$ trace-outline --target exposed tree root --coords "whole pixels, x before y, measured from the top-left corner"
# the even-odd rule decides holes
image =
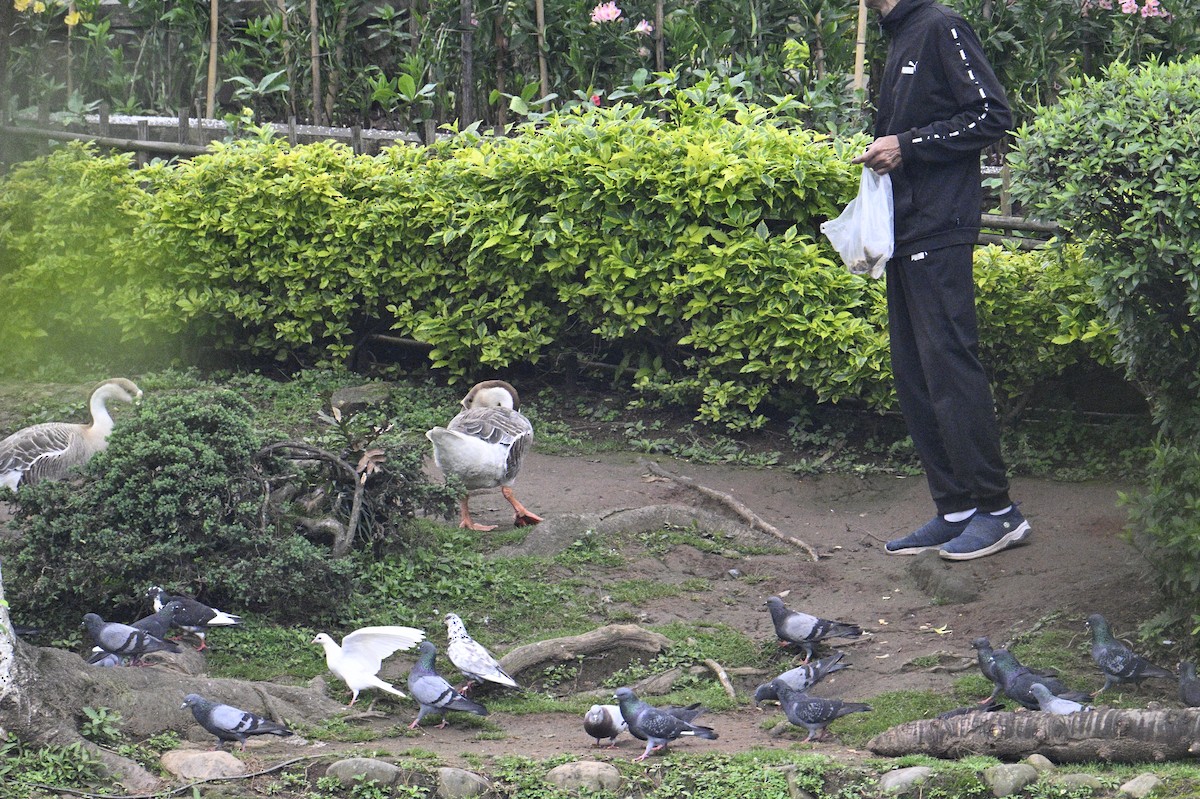
[[[626,648],[657,654],[670,646],[671,642],[666,636],[646,630],[636,625],[610,625],[579,635],[545,640],[515,648],[499,660],[501,667],[511,675],[575,660],[583,656],[594,655],[618,648]]]

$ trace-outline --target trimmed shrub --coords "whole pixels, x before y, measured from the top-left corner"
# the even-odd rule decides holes
[[[1195,156],[1196,131],[1200,129],[1200,58],[1177,63],[1145,65],[1135,70],[1120,63],[1109,68],[1102,79],[1073,81],[1058,106],[1043,110],[1035,122],[1021,130],[1017,152],[1013,154],[1014,193],[1031,207],[1058,221],[1084,245],[1092,264],[1088,279],[1098,306],[1114,332],[1113,356],[1148,398],[1161,434],[1146,493],[1131,500],[1133,539],[1157,570],[1160,584],[1187,611],[1200,612],[1195,590],[1200,583],[1200,506],[1196,491],[1200,435],[1200,161]]]
[[[9,601],[25,619],[62,630],[77,628],[82,614],[90,611],[125,622],[146,614],[144,595],[149,581],[195,593],[222,608],[265,612],[284,622],[330,618],[352,586],[352,563],[328,558],[328,551],[281,525],[260,521],[262,485],[249,477],[252,456],[260,449],[249,406],[230,391],[215,391],[176,396],[149,396],[138,413],[124,420],[111,435],[109,447],[86,466],[90,480],[34,484],[21,488],[16,536],[1,543]]]

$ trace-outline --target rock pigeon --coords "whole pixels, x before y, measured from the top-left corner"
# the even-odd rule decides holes
[[[995,703],[1004,692],[1004,683],[996,668],[994,661],[994,650],[988,637],[980,637],[972,640],[971,645],[977,652],[977,660],[981,673],[994,684],[994,690],[990,696],[980,700],[980,704],[989,706]],[[1037,669],[1025,666],[1018,661],[1017,666],[1025,669],[1034,676],[1054,679],[1057,675],[1056,671],[1045,669]],[[1010,662],[1009,667],[1009,673],[1016,672]],[[1056,683],[1060,688],[1062,683]]]
[[[384,659],[397,651],[410,649],[425,638],[423,630],[402,626],[375,626],[358,629],[343,637],[340,647],[327,633],[319,633],[311,642],[323,645],[328,669],[343,681],[352,692],[352,697],[348,706],[353,706],[361,691],[370,688],[375,688],[402,698],[407,695],[377,676]]]
[[[453,613],[449,613],[443,618],[447,628],[448,642],[446,652],[449,659],[467,678],[468,682],[461,690],[465,692],[474,684],[486,681],[518,689],[518,684],[502,668],[489,652],[468,634],[459,616]]]
[[[596,739],[596,746],[599,747],[602,738],[608,738],[610,742],[608,749],[615,747],[615,740],[622,731],[629,731],[618,705],[609,705],[593,704],[584,717],[584,728],[588,735]]]
[[[97,646],[92,649],[86,662],[90,665],[101,667],[120,667],[125,665],[125,659],[118,655],[106,652]]]
[[[844,655],[841,651],[832,655],[787,671],[777,676],[775,680],[781,680],[794,690],[803,692],[820,681],[830,673],[847,668],[849,664],[844,664],[840,662]],[[770,700],[777,700],[772,683],[768,682],[757,687],[754,694],[755,704]]]
[[[1087,693],[1072,690],[1057,678],[1046,674],[1040,674],[1022,664],[1007,649],[995,649],[992,653],[993,667],[1003,689],[1004,695],[1031,711],[1040,709],[1039,703],[1032,689],[1033,684],[1039,683],[1043,685],[1054,695],[1068,700],[1082,702],[1091,700]]]
[[[817,642],[830,637],[857,637],[862,635],[862,628],[856,625],[824,619],[805,613],[789,610],[780,598],[772,596],[766,602],[769,609],[776,634],[781,642],[793,643],[802,647],[806,653],[805,662],[811,659]]]
[[[483,716],[489,715],[484,706],[465,697],[436,672],[435,667],[436,647],[430,641],[425,641],[418,647],[418,660],[410,671],[408,678],[408,688],[413,697],[420,705],[419,714],[409,726],[411,730],[417,728],[422,718],[431,713],[441,713],[442,721],[438,728],[445,727],[447,723],[446,710],[457,710]]]
[[[457,477],[468,491],[500,486],[502,494],[514,509],[514,525],[519,526],[537,524],[543,519],[524,507],[516,498],[511,487],[519,472],[523,459],[533,442],[533,429],[529,419],[519,412],[519,398],[514,387],[503,380],[489,380],[474,385],[461,402],[462,410],[444,427],[434,427],[425,433],[433,446],[434,461],[443,472]],[[495,527],[475,523],[469,515],[469,494],[462,497],[460,503],[460,527],[487,532]]]
[[[286,737],[294,734],[284,725],[264,718],[256,714],[224,704],[214,703],[197,694],[187,694],[180,709],[190,708],[195,719],[202,727],[217,737],[218,741],[217,748],[221,748],[225,742],[236,741],[240,743],[241,750],[244,751],[247,737],[255,735],[269,734]]]
[[[805,727],[809,732],[804,742],[823,739],[827,725],[836,719],[849,714],[859,712],[868,712],[873,709],[865,703],[846,702],[840,699],[829,699],[811,696],[805,693],[794,690],[784,682],[776,680],[774,686],[776,694],[786,717],[792,724]]]
[[[182,604],[174,600],[156,608],[156,612],[134,622],[130,625],[142,630],[157,638],[165,640],[172,626],[177,615],[182,609]]]
[[[1184,704],[1190,707],[1200,707],[1200,681],[1197,680],[1195,664],[1187,661],[1178,663],[1180,697]]]
[[[1042,682],[1036,682],[1031,685],[1031,691],[1038,703],[1040,710],[1056,715],[1068,715],[1085,709],[1082,703],[1054,695]]]
[[[695,724],[691,721],[650,705],[638,699],[630,687],[621,687],[615,693],[614,698],[618,700],[619,709],[630,733],[639,739],[648,741],[645,750],[634,762],[644,760],[651,752],[664,749],[668,743],[682,736],[693,736],[713,740],[719,736],[712,728]],[[687,708],[677,709],[698,714],[703,711],[697,704]]]
[[[1105,685],[1095,693],[1101,693],[1113,685],[1132,682],[1136,685],[1149,678],[1175,678],[1174,674],[1138,655],[1114,637],[1106,620],[1101,614],[1093,613],[1087,617],[1086,623],[1092,634],[1091,656],[1105,676]]]
[[[180,652],[180,648],[174,643],[160,639],[142,630],[132,626],[114,622],[106,622],[96,613],[88,613],[83,618],[83,624],[96,645],[106,652],[114,655],[131,657],[133,663],[139,663],[143,656],[154,652],[165,651],[176,653]]]
[[[177,602],[181,605],[175,616],[174,626],[197,636],[200,642],[197,652],[206,648],[206,637],[208,629],[212,627],[234,626],[242,624],[242,617],[217,610],[190,597],[170,594],[159,586],[154,586],[147,590],[147,596],[152,599],[154,608],[157,612],[165,603]]]

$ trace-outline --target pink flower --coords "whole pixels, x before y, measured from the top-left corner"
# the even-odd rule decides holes
[[[1137,0],[1121,0],[1120,7],[1121,12],[1127,14],[1134,14],[1139,12],[1139,8]]]
[[[593,24],[615,21],[621,17],[622,13],[621,9],[617,6],[615,0],[609,0],[609,2],[601,3],[594,8],[591,13],[591,20]]]
[[[602,102],[600,95],[594,93],[590,98],[591,102],[597,107],[601,106]]]
[[[1111,10],[1113,6],[1111,0],[1098,0],[1098,5],[1101,9],[1106,10]]]
[[[647,35],[653,32],[654,28],[652,24],[646,19],[643,19],[634,27],[633,32],[636,34],[640,34]]]

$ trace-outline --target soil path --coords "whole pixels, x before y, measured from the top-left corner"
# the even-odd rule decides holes
[[[788,605],[822,616],[861,624],[869,634],[843,647],[852,666],[823,683],[814,693],[864,701],[881,692],[908,689],[946,690],[974,660],[969,641],[986,634],[997,646],[1054,614],[1084,640],[1083,618],[1093,610],[1106,613],[1119,633],[1128,633],[1147,613],[1140,557],[1119,537],[1126,520],[1117,495],[1134,487],[1119,481],[1069,483],[1017,478],[1012,487],[1034,529],[1030,544],[980,560],[935,566],[979,591],[977,600],[937,605],[910,575],[915,558],[886,555],[882,543],[926,521],[932,512],[923,478],[884,476],[796,476],[786,471],[699,465],[655,457],[661,467],[733,497],[785,533],[803,539],[821,555],[815,564],[798,551],[781,554],[778,542],[762,533],[761,544],[777,553],[735,557],[704,553],[685,545],[660,556],[646,555],[599,579],[709,580],[712,589],[639,606],[641,624],[654,625],[680,619],[720,621],[759,640],[771,640],[771,624],[762,602],[769,596],[787,592]],[[515,488],[523,503],[550,522],[559,515],[674,504],[729,513],[673,482],[652,477],[636,455],[623,453],[568,457],[532,454]],[[623,735],[618,749],[594,749],[578,718],[564,714],[509,716],[499,712],[490,718],[505,732],[501,740],[478,740],[478,731],[469,727],[422,730],[419,736],[373,742],[372,746],[399,752],[414,747],[436,753],[447,764],[465,766],[503,754],[543,758],[565,753],[601,758],[631,758],[641,752],[641,743]],[[793,747],[798,736],[772,737],[763,725],[770,715],[745,707],[704,717],[722,734],[718,741],[687,741],[674,746],[689,751],[743,751],[751,746]],[[509,529],[512,511],[497,492],[484,492],[471,499],[475,520]],[[839,745],[833,742],[806,745],[841,758],[862,755]],[[1170,698],[1171,686],[1147,688],[1145,699]],[[940,668],[914,667],[913,659],[938,656]],[[757,680],[747,678],[737,687],[749,691]]]

